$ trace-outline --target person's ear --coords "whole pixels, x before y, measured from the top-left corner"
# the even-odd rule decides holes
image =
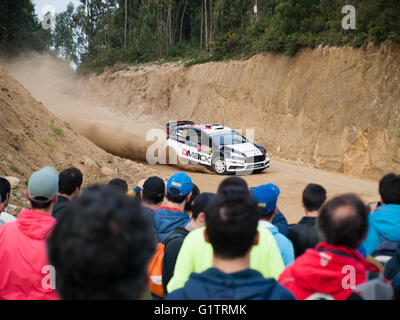
[[[305,206],[303,201],[301,201],[301,205],[303,209],[304,208],[305,210]]]
[[[255,235],[253,240],[253,244],[252,244],[253,246],[258,245],[259,241],[259,235],[260,237],[259,232],[258,229]]]
[[[275,215],[279,212],[279,208],[276,206],[274,211],[274,215]]]
[[[207,232],[207,231],[205,228],[203,232],[204,238],[206,243],[210,243],[209,238]]]
[[[384,200],[383,202],[382,197],[380,197],[380,201],[381,205],[385,205]]]
[[[200,212],[198,215],[196,220],[203,225],[205,225],[205,214],[204,212]]]
[[[192,191],[186,198],[186,201],[189,202],[192,195]]]
[[[73,192],[77,195],[78,195],[80,191],[80,187],[76,187],[75,192]]]
[[[53,204],[56,204],[58,200],[58,199],[57,195],[52,201]]]
[[[25,192],[25,197],[28,201],[32,201],[31,200],[29,196],[27,189]]]

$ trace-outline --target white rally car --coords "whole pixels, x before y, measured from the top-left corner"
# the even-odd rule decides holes
[[[213,170],[217,174],[222,175],[231,172],[241,172],[246,174],[261,171],[270,166],[270,160],[264,147],[251,142],[237,132],[228,127],[215,124],[195,124],[190,121],[176,121],[167,124],[167,147],[173,149],[177,156],[179,161],[186,163],[202,165]]]

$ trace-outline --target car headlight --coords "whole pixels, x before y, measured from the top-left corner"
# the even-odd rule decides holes
[[[240,160],[244,161],[245,159],[246,158],[242,155],[237,153],[231,153],[230,156],[231,159],[234,160]]]

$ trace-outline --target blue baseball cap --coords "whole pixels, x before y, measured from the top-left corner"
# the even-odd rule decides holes
[[[256,200],[258,204],[258,206],[262,211],[261,215],[262,214],[268,214],[269,211],[271,211],[275,210],[279,194],[280,194],[280,189],[275,185],[271,183],[267,183],[269,184],[262,185],[257,187],[252,190],[252,194]]]
[[[177,172],[168,179],[167,186],[167,192],[172,194],[176,196],[185,196],[189,195],[192,191],[193,187],[193,184],[191,179],[186,173],[182,172]],[[171,189],[176,189],[174,190]]]

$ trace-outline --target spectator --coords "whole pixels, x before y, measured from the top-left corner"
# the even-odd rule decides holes
[[[275,185],[271,183],[257,187],[252,190],[252,194],[256,200],[261,213],[260,217],[259,226],[262,228],[268,229],[273,235],[282,256],[285,267],[293,263],[295,258],[294,255],[294,250],[292,242],[278,231],[278,228],[272,224],[273,219],[279,210],[277,206],[278,197],[280,193],[279,188]]]
[[[203,300],[207,299],[216,300],[228,299],[233,300],[294,300],[293,295],[272,278],[264,279],[260,272],[250,269],[250,249],[259,242],[259,234],[257,230],[258,219],[257,206],[254,200],[245,193],[240,196],[230,197],[219,196],[207,207],[205,216],[207,228],[203,231],[206,242],[211,244],[213,251],[212,267],[201,273],[192,273],[183,288],[176,290],[166,297],[172,300]]]
[[[59,175],[59,194],[57,198],[57,202],[53,209],[52,216],[58,220],[59,220],[63,213],[65,207],[74,197],[78,196],[82,185],[83,177],[81,171],[76,168],[72,167],[62,171]]]
[[[392,282],[392,285],[395,291],[395,296],[396,300],[400,300],[400,245],[399,245],[396,250],[396,254],[386,263],[384,272],[385,276],[385,278]]]
[[[46,167],[30,176],[26,198],[31,203],[32,210],[24,210],[19,213],[17,220],[3,225],[0,229],[0,268],[2,275],[0,278],[0,299],[9,300],[34,300],[38,299],[43,300],[58,299],[57,295],[48,283],[44,287],[43,282],[46,273],[43,273],[44,267],[49,264],[47,258],[45,243],[46,239],[56,222],[55,218],[51,216],[52,209],[57,200],[56,198],[58,190],[58,174],[54,168]]]
[[[192,272],[200,273],[206,270],[212,266],[212,262],[213,250],[211,245],[204,240],[204,233],[205,227],[191,231],[184,240],[175,265],[174,274],[167,286],[168,292],[171,292],[177,289],[182,288]],[[259,237],[259,242],[257,246],[252,247],[250,254],[250,268],[257,270],[266,278],[274,277],[276,280],[285,267],[280,253],[273,236],[268,230],[258,227]],[[231,177],[222,181],[218,189],[220,195],[232,198],[245,195],[254,200],[250,193],[244,180],[239,177]],[[233,180],[235,184],[230,184]],[[258,210],[255,214],[259,215]]]
[[[200,194],[200,190],[197,185],[193,184],[192,192],[191,196],[189,200],[186,204],[184,210],[186,212],[190,214],[192,211],[192,205],[195,198]]]
[[[110,181],[109,181],[108,185],[114,188],[118,191],[122,193],[124,195],[126,195],[128,191],[128,185],[126,181],[122,179],[118,178],[115,178]]]
[[[153,213],[157,208],[161,206],[164,200],[165,196],[165,185],[164,180],[158,177],[154,176],[144,181],[143,188],[140,192],[142,205]]]
[[[151,230],[151,220],[144,212],[137,200],[125,196],[113,188],[106,186],[93,186],[83,192],[82,196],[72,201],[65,209],[65,214],[55,227],[47,243],[49,258],[57,273],[57,291],[62,299],[141,299],[145,291],[147,274],[147,266],[155,248],[155,244]]]
[[[305,211],[305,216],[296,225],[290,226],[289,237],[293,244],[296,258],[302,254],[309,248],[314,248],[317,244],[319,242],[318,237],[316,223],[319,212],[322,206],[326,201],[326,190],[321,186],[317,184],[308,184],[304,190],[302,196],[302,205]]]
[[[167,202],[165,206],[160,206],[154,213],[154,219],[157,235],[160,242],[164,243],[166,238],[170,235],[175,228],[179,226],[186,226],[190,221],[189,215],[184,210],[186,204],[190,199],[193,186],[191,179],[185,172],[177,172],[168,179],[167,186]]]
[[[211,193],[204,193],[196,197],[193,204],[192,209],[192,213],[190,222],[184,227],[177,227],[166,240],[165,243],[164,255],[162,273],[163,288],[165,293],[167,292],[167,285],[173,275],[176,262],[180,249],[185,238],[190,231],[200,228],[205,226],[205,209],[208,204],[217,196]]]
[[[368,219],[369,227],[369,231],[366,239],[363,245],[365,248],[368,254],[376,256],[381,252],[393,251],[393,254],[400,241],[400,175],[392,173],[386,175],[380,180],[379,187],[379,191],[381,198],[381,206],[378,206],[374,212],[370,214]]]
[[[8,180],[0,177],[0,224],[11,222],[16,220],[16,217],[6,212],[5,210],[8,205],[10,197],[11,190],[11,186]]]
[[[379,270],[369,263],[365,259],[357,250],[365,238],[368,228],[368,209],[358,197],[350,194],[337,197],[332,199],[322,208],[318,220],[318,230],[321,241],[314,249],[309,249],[281,274],[279,282],[290,290],[297,299],[304,300],[317,293],[328,295],[337,300],[343,300],[348,298],[355,286],[365,283],[371,277],[377,277]]]

